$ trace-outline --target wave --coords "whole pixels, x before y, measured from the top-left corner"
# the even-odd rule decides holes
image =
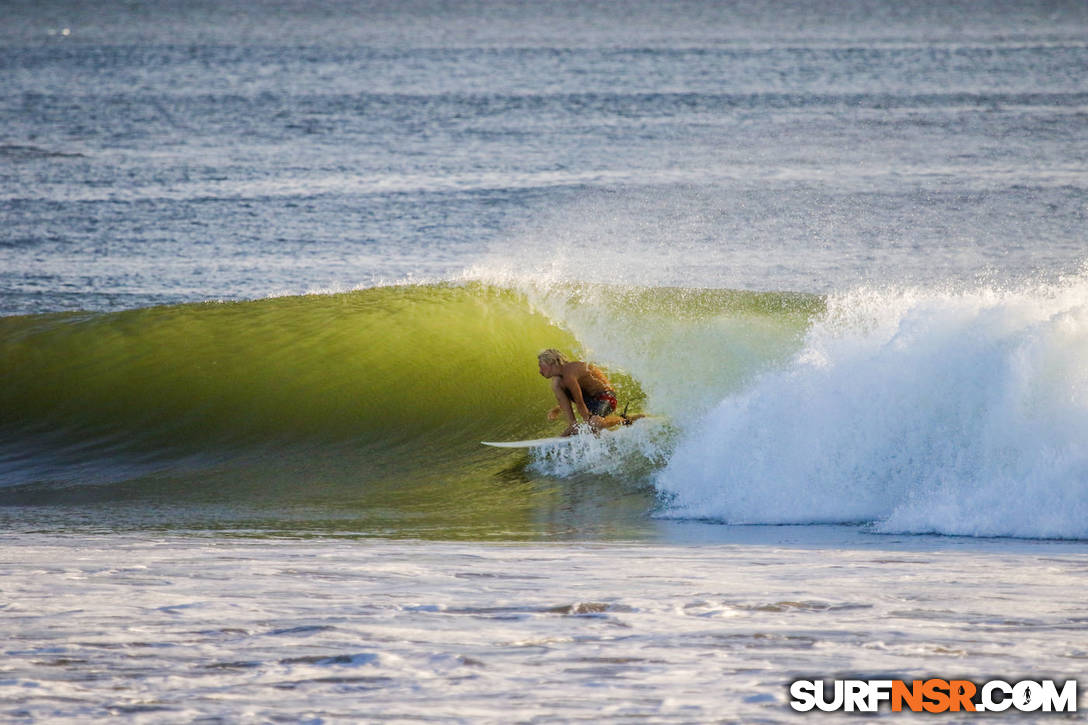
[[[788,365],[764,375],[741,392],[727,396],[687,429],[655,483],[671,500],[663,515],[738,523],[867,523],[880,532],[1088,539],[1088,355],[1088,278],[1075,278],[1056,284],[1032,285],[1016,290],[979,289],[962,293],[924,290],[862,290],[829,297],[827,313],[813,323],[802,348]]]
[[[0,144],[0,157],[16,162],[55,158],[83,158],[84,154],[76,152],[65,152],[47,149],[41,147],[30,145]]]
[[[875,532],[1088,539],[1088,283],[1088,276],[1004,290],[863,289],[824,297],[803,294],[569,283],[506,272],[432,284],[415,284],[245,302],[167,306],[112,313],[69,313],[0,318],[0,504],[48,504],[124,498],[163,501],[275,502],[279,506],[391,518],[391,531],[406,520],[431,522],[449,535],[450,521],[507,532],[537,525],[556,481],[615,498],[592,506],[592,516],[613,517],[632,507],[631,487],[659,517],[751,524],[862,523]],[[603,366],[632,410],[660,415],[661,423],[544,454],[496,453],[478,441],[552,436],[558,427],[542,415],[554,402],[535,368],[535,353],[552,346]]]
[[[537,405],[534,354],[543,345],[573,345],[571,338],[508,292],[480,287],[404,286],[333,295],[268,299],[250,302],[168,306],[105,314],[60,314],[0,319],[4,422],[0,480],[8,485],[36,481],[123,478],[135,463],[162,472],[187,467],[201,468],[250,456],[278,459],[333,456],[338,449],[368,449],[369,470],[409,469],[414,446],[445,453],[484,434],[518,436],[535,432],[521,410]]]
[[[601,286],[555,286],[534,301],[522,290],[476,281],[369,288],[346,293],[267,299],[247,302],[176,305],[104,314],[72,313],[0,318],[0,405],[6,412],[0,427],[0,501],[39,502],[87,494],[85,484],[128,484],[132,495],[169,488],[171,497],[191,495],[250,498],[272,494],[282,499],[313,500],[315,486],[333,500],[382,480],[393,488],[490,477],[511,464],[480,448],[479,440],[529,438],[556,433],[543,414],[554,402],[536,369],[535,354],[542,348],[557,347],[581,358],[594,354],[634,412],[652,403],[643,389],[632,370],[644,362],[636,355],[609,359],[606,344],[593,351],[580,341],[577,332],[605,319],[626,343],[661,341],[663,316],[675,315],[692,333],[722,318],[753,319],[773,311],[767,295],[709,291],[631,290]],[[564,320],[555,312],[596,307],[596,317]]]

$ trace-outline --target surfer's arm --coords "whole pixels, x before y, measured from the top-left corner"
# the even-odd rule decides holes
[[[572,376],[569,378],[564,377],[564,382],[570,392],[570,398],[573,405],[586,423],[595,429],[599,429],[603,424],[603,419],[591,413],[586,405],[580,383],[577,377]],[[577,423],[572,412],[569,417],[572,427]]]
[[[563,377],[558,376],[551,378],[552,389],[558,402],[558,407],[570,425],[574,425],[577,423],[574,411],[572,408],[571,399],[565,386]]]
[[[577,377],[573,376],[564,376],[564,384],[570,394],[570,399],[574,407],[584,420],[588,423],[591,415],[586,405],[580,384]],[[571,418],[571,422],[575,422],[572,412]]]

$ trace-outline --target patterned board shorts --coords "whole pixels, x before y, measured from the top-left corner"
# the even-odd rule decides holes
[[[610,390],[606,390],[593,397],[584,398],[588,411],[593,415],[604,417],[608,415],[614,411],[618,404],[614,391]]]

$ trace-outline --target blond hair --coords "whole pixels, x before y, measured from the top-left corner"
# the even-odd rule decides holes
[[[542,362],[547,365],[565,365],[568,361],[562,353],[555,349],[545,349],[538,354],[538,361]]]

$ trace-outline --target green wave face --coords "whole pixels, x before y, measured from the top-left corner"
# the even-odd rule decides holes
[[[166,506],[216,503],[232,509],[274,510],[273,519],[349,519],[386,532],[516,531],[537,528],[549,488],[532,488],[548,475],[528,466],[525,452],[501,453],[480,446],[478,441],[553,436],[560,426],[543,417],[554,401],[536,366],[536,352],[552,346],[579,357],[597,350],[575,335],[587,325],[573,310],[611,321],[610,332],[628,343],[631,356],[593,357],[616,383],[622,402],[633,401],[632,411],[654,405],[648,390],[666,387],[672,371],[660,367],[647,386],[632,373],[647,361],[641,354],[663,344],[675,355],[679,342],[725,324],[731,334],[748,327],[749,347],[758,348],[761,335],[777,350],[802,329],[811,305],[738,293],[681,294],[665,290],[553,289],[546,299],[519,291],[475,283],[383,287],[342,294],[140,309],[120,313],[47,315],[0,319],[0,436],[0,504],[43,504],[153,499]],[[645,488],[649,472],[634,470],[624,480]],[[597,346],[603,351],[620,344],[604,335]],[[687,388],[721,387],[722,382],[695,381]],[[687,359],[699,361],[698,348]]]
[[[516,419],[515,405],[527,403],[540,388],[534,356],[541,343],[571,344],[570,336],[527,308],[513,293],[478,287],[384,287],[341,295],[271,299],[254,302],[153,308],[109,315],[9,318],[1,321],[5,407],[15,414],[7,423],[49,423],[63,429],[95,428],[170,434],[173,440],[180,429],[197,438],[241,443],[279,435],[328,439],[401,437],[472,421],[480,416]]]

